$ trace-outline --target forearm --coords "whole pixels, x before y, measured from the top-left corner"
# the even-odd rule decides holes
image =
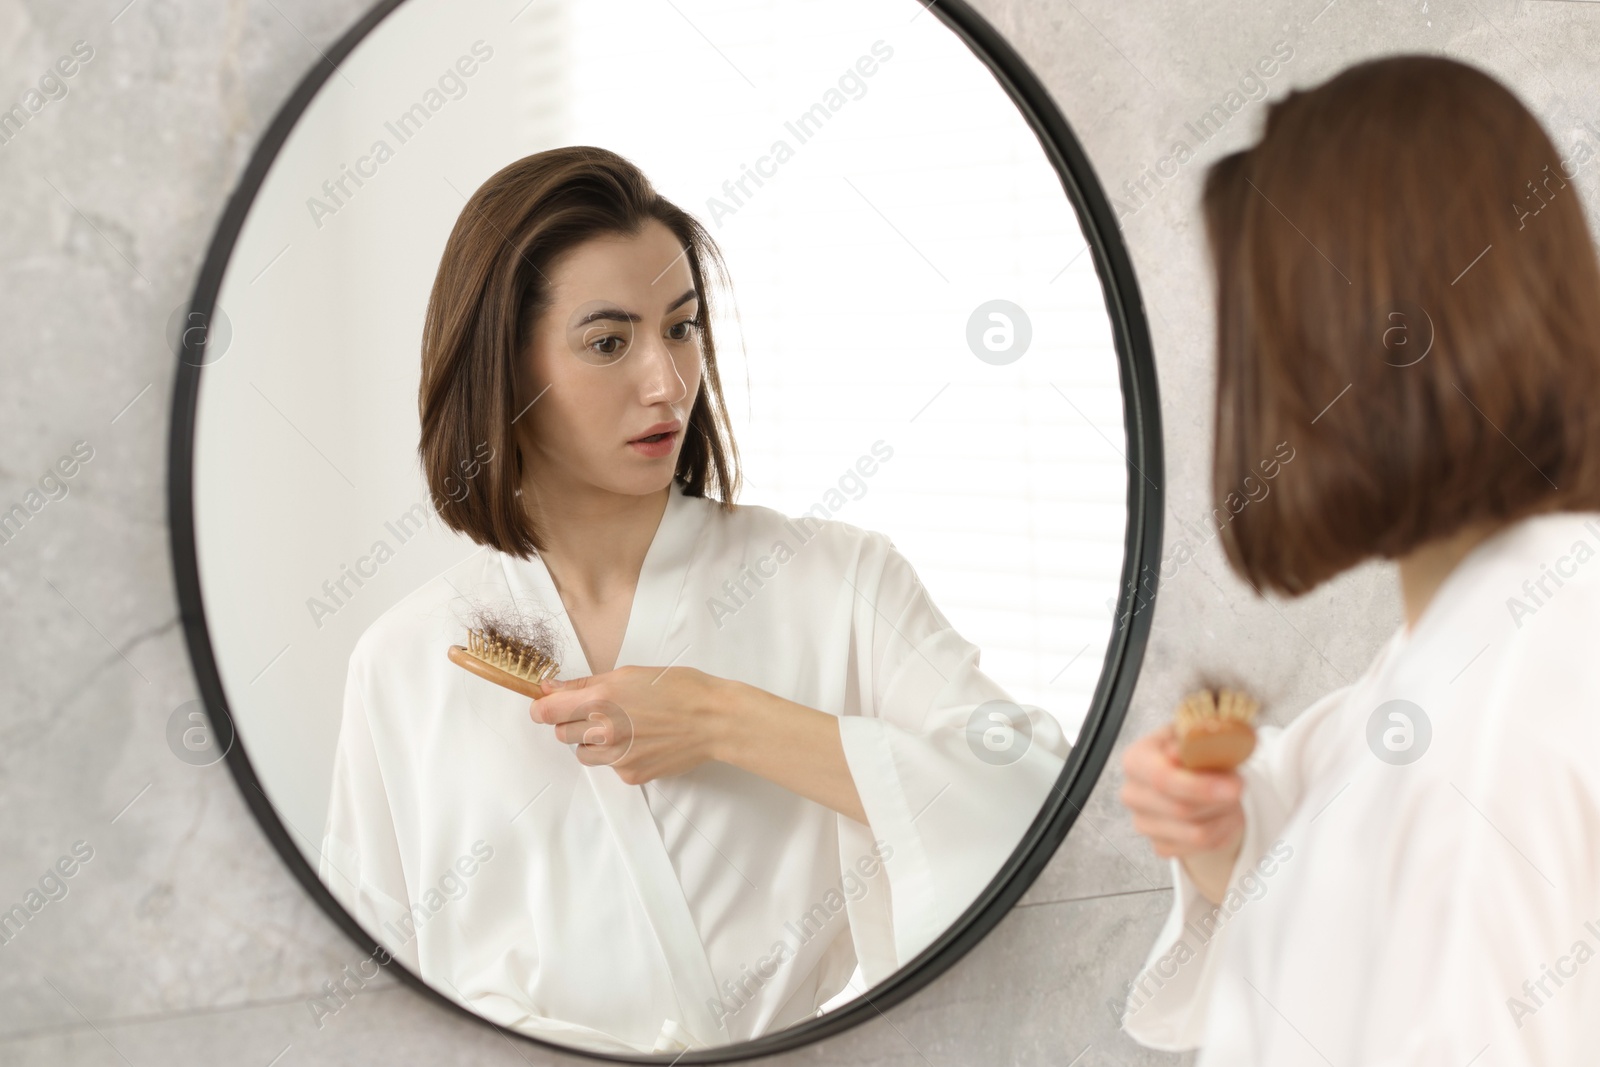
[[[757,775],[866,825],[868,821],[844,753],[837,717],[784,698],[743,682],[721,680],[713,706],[714,731],[713,758]]]
[[[1181,858],[1185,871],[1204,897],[1214,904],[1219,904],[1225,895],[1232,871],[1241,850],[1243,834],[1239,833],[1229,844],[1217,849],[1188,855]]]

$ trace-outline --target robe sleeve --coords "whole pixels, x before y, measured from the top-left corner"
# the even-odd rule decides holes
[[[1205,1040],[1204,1025],[1215,979],[1216,963],[1233,927],[1225,923],[1226,916],[1202,894],[1176,857],[1168,860],[1173,887],[1172,904],[1166,920],[1138,975],[1130,984],[1121,1027],[1138,1042],[1150,1048],[1175,1051],[1199,1047]],[[1244,784],[1241,800],[1245,824],[1240,851],[1229,877],[1227,891],[1235,891],[1243,877],[1269,875],[1277,862],[1273,846],[1299,802],[1307,782],[1304,754],[1324,722],[1332,716],[1351,687],[1346,685],[1322,697],[1285,728],[1260,725],[1257,747],[1238,770]]]
[[[872,533],[865,544],[854,597],[854,655],[861,687],[859,713],[840,716],[840,742],[870,825],[840,815],[841,862],[862,872],[867,849],[883,862],[873,873],[887,877],[887,891],[875,886],[851,906],[852,929],[865,979],[875,983],[902,966],[945,931],[973,902],[1017,846],[1056,783],[1071,745],[1056,718],[1041,709],[1018,705],[979,668],[980,649],[961,637],[931,600],[911,566],[883,534]],[[990,701],[1002,702],[974,720],[974,712]]]
[[[359,642],[349,661],[341,724],[336,748],[329,808],[319,863],[319,876],[337,900],[389,953],[414,973],[420,973],[415,936],[404,936],[414,928],[391,807],[368,716],[367,663]]]

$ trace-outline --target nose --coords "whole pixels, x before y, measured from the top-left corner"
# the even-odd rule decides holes
[[[641,376],[641,400],[646,406],[663,403],[675,406],[688,395],[688,387],[679,371],[674,353],[663,339],[656,337],[641,344],[633,354],[636,358],[634,371]]]

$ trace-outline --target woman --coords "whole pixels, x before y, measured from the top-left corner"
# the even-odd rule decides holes
[[[580,146],[532,154],[494,174],[467,203],[445,247],[424,326],[420,455],[444,522],[484,548],[406,598],[367,629],[352,654],[321,873],[338,897],[391,954],[474,1010],[505,1026],[598,1049],[664,1051],[743,1040],[808,1018],[844,987],[858,964],[871,984],[919,953],[969,905],[1022,836],[1057,778],[1069,746],[1056,722],[1036,709],[1023,713],[978,668],[978,650],[953,631],[888,537],[810,513],[792,519],[768,508],[734,505],[738,470],[716,366],[706,268],[723,269],[710,236],[619,155]],[[559,644],[560,680],[534,701],[488,684],[446,660],[478,607],[548,614]],[[864,472],[893,453],[880,442],[860,461]],[[1013,745],[996,753],[997,728]]]
[[[1589,152],[1564,161],[1532,115],[1493,78],[1445,57],[1399,56],[1364,63],[1272,105],[1260,143],[1217,161],[1206,177],[1203,206],[1217,280],[1218,360],[1214,486],[1220,496],[1284,439],[1298,450],[1293,474],[1222,527],[1229,564],[1254,587],[1298,595],[1371,556],[1398,560],[1404,622],[1361,675],[1316,702],[1281,731],[1268,727],[1239,773],[1189,773],[1174,763],[1170,728],[1149,733],[1125,752],[1123,800],[1159,855],[1171,858],[1176,902],[1143,970],[1130,986],[1123,1028],[1160,1049],[1202,1047],[1199,1065],[1570,1064],[1593,1062],[1600,1033],[1600,899],[1600,562],[1600,273],[1577,191],[1567,180]]]

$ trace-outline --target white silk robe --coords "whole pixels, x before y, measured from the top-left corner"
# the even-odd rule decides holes
[[[742,681],[839,717],[841,741],[871,828],[728,764],[710,762],[682,775],[630,787],[610,767],[587,767],[544,725],[529,720],[529,700],[482,681],[446,660],[447,647],[464,641],[463,599],[531,602],[557,613],[563,679],[590,673],[545,565],[484,549],[405,598],[368,627],[351,655],[320,873],[336,897],[390,953],[442,992],[501,1025],[590,1049],[668,1051],[746,1039],[802,1021],[844,988],[859,962],[869,985],[889,976],[946,929],[996,873],[1048,797],[1070,747],[1054,717],[1024,705],[1032,738],[1013,763],[986,762],[967,724],[975,707],[1007,694],[979,670],[979,651],[952,629],[887,536],[835,521],[792,520],[768,508],[741,506],[731,514],[675,486],[642,567],[617,665],[684,665]]]
[[[1600,512],[1533,516],[1482,542],[1449,574],[1410,633],[1402,625],[1359,679],[1319,700],[1280,731],[1265,727],[1260,748],[1243,766],[1246,833],[1221,913],[1204,900],[1175,860],[1175,905],[1126,1001],[1123,1026],[1137,1041],[1164,1049],[1202,1047],[1198,1067],[1519,1067],[1595,1063],[1600,1055]],[[1389,761],[1421,752],[1408,764]]]

